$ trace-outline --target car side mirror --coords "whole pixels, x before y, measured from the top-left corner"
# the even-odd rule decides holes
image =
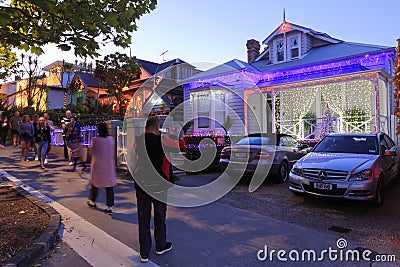
[[[396,156],[397,154],[398,153],[394,150],[385,150],[385,156]]]

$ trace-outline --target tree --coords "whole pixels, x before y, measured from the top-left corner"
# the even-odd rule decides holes
[[[28,107],[37,108],[38,111],[39,105],[34,105],[42,100],[41,97],[46,89],[46,86],[38,86],[38,78],[42,79],[46,76],[40,74],[40,68],[38,65],[38,59],[33,57],[32,55],[27,55],[21,54],[21,58],[22,64],[21,64],[24,70],[21,72],[25,72],[29,78],[24,79],[23,82],[20,82],[19,94],[21,101],[22,107],[25,99]]]
[[[0,46],[6,44],[39,55],[43,53],[42,46],[52,43],[62,50],[69,51],[73,46],[75,55],[84,57],[89,56],[94,57],[98,56],[99,43],[104,45],[112,41],[117,46],[127,48],[131,42],[132,32],[137,30],[137,20],[143,15],[156,8],[157,0],[121,0],[117,1],[101,0],[60,1],[52,0],[32,1],[22,0],[0,0]]]
[[[16,72],[19,66],[18,60],[16,54],[11,51],[11,47],[7,45],[2,45],[0,41],[0,80],[4,79],[10,76],[11,74]]]
[[[96,68],[94,72],[94,76],[100,79],[101,84],[107,89],[109,95],[115,98],[116,102],[116,109],[120,115],[123,115],[125,110],[124,104],[125,96],[124,98],[123,88],[129,85],[131,82],[139,77],[141,72],[140,70],[140,66],[138,65],[135,57],[129,57],[125,54],[121,54],[117,52],[117,53],[108,55],[102,60],[96,60]]]

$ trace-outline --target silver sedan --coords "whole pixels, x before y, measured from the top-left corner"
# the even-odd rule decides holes
[[[384,133],[375,133],[373,134],[334,134],[327,136],[323,139],[304,157],[297,162],[293,167],[289,175],[289,189],[297,195],[308,194],[331,197],[337,197],[358,200],[372,200],[380,207],[384,200],[384,187],[391,181],[399,176],[399,151],[400,147],[395,145],[392,139]]]

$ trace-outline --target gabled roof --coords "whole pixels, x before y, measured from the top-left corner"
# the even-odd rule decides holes
[[[267,45],[271,39],[272,39],[277,35],[281,34],[284,32],[289,32],[295,30],[301,31],[309,34],[316,38],[333,43],[337,43],[343,41],[332,37],[325,33],[313,30],[313,29],[305,27],[285,21],[283,21],[277,28],[277,29],[272,32],[262,43],[262,44]]]
[[[195,75],[190,77],[182,82],[182,84],[194,80],[212,76],[219,75],[226,73],[233,72],[231,71],[246,70],[244,69],[251,70],[256,70],[253,66],[248,63],[245,62],[237,59],[233,59],[233,60],[227,62]]]
[[[76,74],[82,81],[85,87],[98,87],[98,88],[102,87],[98,78],[95,78],[93,74],[84,72],[77,72]]]
[[[313,48],[305,55],[301,59],[288,61],[281,63],[273,64],[269,64],[270,62],[266,60],[263,60],[251,63],[252,66],[261,72],[273,71],[274,70],[290,68],[326,61],[356,56],[364,54],[379,52],[386,50],[391,50],[395,48],[390,47],[374,45],[346,42],[339,42],[341,43],[334,44]]]
[[[159,72],[167,68],[177,64],[187,64],[191,66],[193,66],[184,61],[178,58],[172,60],[161,63],[157,63],[148,61],[147,60],[137,59],[138,64],[151,75],[154,75]]]

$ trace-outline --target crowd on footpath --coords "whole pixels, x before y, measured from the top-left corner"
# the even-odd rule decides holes
[[[134,172],[138,214],[139,232],[140,262],[148,262],[152,241],[150,227],[152,205],[154,209],[154,235],[156,254],[160,255],[172,250],[172,242],[168,241],[166,237],[167,187],[162,186],[166,180],[173,183],[172,167],[163,148],[165,145],[171,149],[179,148],[178,140],[174,140],[167,138],[161,138],[159,126],[159,120],[156,116],[152,116],[146,121],[145,132],[137,138],[133,145],[136,155],[136,168]],[[1,148],[5,148],[9,129],[11,132],[10,145],[21,148],[20,161],[29,161],[29,152],[34,151],[34,160],[39,161],[40,167],[44,170],[48,163],[47,156],[51,148],[51,133],[54,129],[54,125],[46,112],[41,117],[36,114],[31,118],[26,114],[21,116],[19,111],[15,111],[14,116],[1,118],[0,141]],[[99,188],[104,188],[106,192],[106,208],[102,211],[107,214],[112,215],[114,203],[114,189],[116,181],[115,154],[109,151],[114,151],[115,141],[113,137],[109,136],[107,126],[103,121],[97,124],[97,136],[93,139],[88,151],[91,155],[90,182],[87,204],[90,208],[97,209],[96,201]],[[83,170],[86,170],[86,165],[83,159],[83,150],[80,124],[68,109],[61,121],[64,143],[64,157],[75,172],[78,162],[82,160]],[[157,198],[153,191],[157,187]],[[161,177],[161,182],[157,177]]]

